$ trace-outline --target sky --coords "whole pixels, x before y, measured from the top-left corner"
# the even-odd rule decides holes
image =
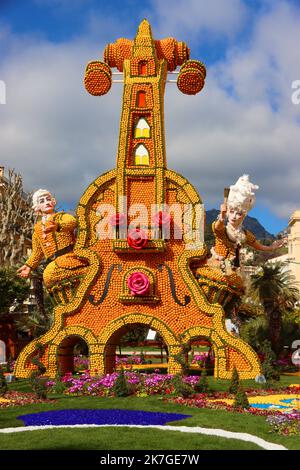
[[[142,19],[147,18],[151,25],[154,39],[173,37],[188,44],[193,59],[201,60],[207,67],[206,87],[196,96],[183,95],[174,83],[167,84],[165,96],[165,123],[168,167],[184,175],[197,189],[207,209],[218,208],[223,199],[223,188],[235,183],[239,176],[246,173],[259,188],[256,193],[256,204],[249,214],[259,220],[269,232],[275,234],[286,227],[293,211],[300,208],[299,188],[300,182],[300,0],[124,0],[120,1],[84,0],[0,0],[0,165],[11,168],[22,174],[25,189],[30,191],[45,187],[54,193],[60,207],[74,209],[87,186],[101,174],[115,167],[118,142],[122,92],[122,84],[114,83],[109,93],[102,97],[92,97],[83,87],[84,69],[89,60],[102,60],[105,45],[122,37],[133,39]]]

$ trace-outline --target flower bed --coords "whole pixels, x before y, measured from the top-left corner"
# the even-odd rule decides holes
[[[153,412],[137,410],[115,409],[68,409],[66,410],[55,410],[18,416],[18,419],[22,420],[26,426],[63,425],[93,424],[100,425],[159,425],[164,425],[169,422],[185,419],[192,416],[187,414],[171,413]]]
[[[88,370],[83,373],[74,377],[70,372],[66,374],[62,377],[61,382],[65,387],[64,393],[68,395],[114,396],[113,386],[114,387],[118,372],[101,376],[91,377]],[[125,371],[125,377],[130,387],[131,393],[140,396],[145,396],[158,394],[161,395],[170,394],[175,392],[173,381],[173,375],[155,373],[151,374],[147,374],[130,371]],[[57,393],[57,380],[49,380],[46,384],[49,392]],[[196,376],[184,377],[184,382],[194,387],[200,378]]]
[[[86,371],[79,375],[75,376],[68,372],[61,380],[61,383],[65,385],[64,393],[70,395],[114,396],[113,389],[118,373],[118,372],[101,376],[90,376],[89,371]],[[129,371],[125,371],[125,377],[131,387],[132,394],[141,395],[168,394],[174,392],[173,375],[155,373],[151,374],[147,374]],[[184,382],[194,387],[200,378],[198,376],[183,377]],[[57,380],[49,380],[46,384],[49,392],[56,392]]]
[[[214,400],[206,394],[199,394],[191,398],[173,397],[165,398],[166,402],[171,402],[180,405],[189,407],[225,410],[229,412],[247,413],[252,415],[261,416],[265,416],[267,422],[271,427],[272,432],[274,432],[285,435],[300,435],[300,410],[295,402],[299,400],[299,395],[293,395],[289,389],[285,395],[273,395],[269,392],[257,398],[257,394],[252,392],[252,401],[251,398],[251,392],[247,393],[249,400],[253,404],[248,408],[232,408],[233,399],[228,399],[229,393],[214,393]],[[290,409],[287,407],[277,405],[282,401],[285,402],[293,401],[293,405],[298,409]],[[273,400],[275,405],[267,407],[258,407],[256,401],[262,404],[266,401],[269,401],[271,405]],[[292,398],[287,398],[286,396],[292,395]]]
[[[300,411],[292,411],[294,412],[283,414],[278,414],[267,417],[267,422],[272,427],[272,431],[283,435],[300,435]]]
[[[115,396],[113,388],[120,372],[116,372],[102,376],[91,376],[88,370],[76,375],[68,373],[59,381],[50,379],[47,383],[48,393],[58,393],[63,393],[67,395],[100,396]],[[161,395],[176,395],[176,388],[174,384],[174,376],[169,374],[161,374],[158,370],[153,373],[143,373],[131,370],[125,370],[124,374],[129,386],[131,394],[138,396]],[[247,397],[265,396],[282,394],[291,396],[299,393],[299,387],[296,383],[294,386],[263,389],[259,388],[246,388]],[[218,400],[232,400],[233,396],[226,392],[221,392],[211,391],[204,396],[207,398]],[[197,386],[201,377],[192,375],[183,377],[183,382],[191,386],[197,397]]]
[[[0,402],[0,408],[7,408],[13,406],[21,406],[29,404],[42,403],[50,402],[54,404],[55,400],[51,399],[52,400],[38,399],[34,393],[29,393],[14,391],[8,391],[5,395],[4,400]]]

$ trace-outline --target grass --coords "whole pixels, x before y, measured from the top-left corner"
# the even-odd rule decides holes
[[[38,431],[6,435],[2,442],[2,435],[0,439],[0,450],[130,450],[183,450],[194,450],[198,449],[215,450],[260,450],[261,448],[253,443],[249,443],[233,439],[228,439],[216,437],[193,434],[187,434],[176,431],[165,431],[149,429],[141,430],[142,429],[119,428],[116,433],[116,428],[107,427],[95,429],[62,429]]]
[[[0,434],[0,450],[25,449],[68,449],[87,450],[145,449],[149,450],[178,449],[192,450],[197,449],[258,449],[256,445],[236,440],[193,434],[185,434],[177,432],[141,429],[119,428],[117,432],[114,427],[97,429],[62,429],[37,431],[12,434]],[[260,437],[271,442],[281,444],[290,449],[300,449],[299,436],[280,436],[276,434],[270,433],[270,428],[264,417],[219,410],[190,408],[179,405],[163,402],[159,396],[140,398],[135,397],[117,398],[83,397],[69,397],[61,395],[53,396],[53,402],[13,407],[1,410],[0,415],[0,428],[23,426],[23,422],[17,419],[18,415],[49,410],[68,409],[125,409],[151,411],[176,412],[193,415],[192,417],[178,422],[173,421],[170,425],[197,426],[212,428],[217,428],[237,432],[246,432]],[[210,384],[214,390],[227,390],[230,381],[216,380],[209,376]],[[19,380],[14,383],[10,384],[8,388],[20,391],[30,391],[27,380]],[[281,376],[280,385],[287,385],[300,382],[300,377]],[[261,387],[253,381],[243,381],[245,387]]]

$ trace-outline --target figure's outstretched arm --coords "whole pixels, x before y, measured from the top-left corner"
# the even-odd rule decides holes
[[[44,256],[43,252],[38,239],[37,235],[34,233],[32,239],[32,253],[31,255],[23,266],[19,268],[17,272],[20,277],[27,278],[29,277],[31,271],[37,268]]]
[[[269,246],[261,244],[261,243],[256,240],[256,241],[252,246],[256,249],[262,251],[270,252],[278,249],[285,245],[287,240],[285,239],[279,239],[281,240],[276,240],[270,245]]]
[[[19,277],[25,278],[25,279],[29,277],[31,270],[30,266],[24,265],[18,269],[17,272]]]
[[[218,217],[214,225],[215,227],[215,229],[219,230],[223,228],[224,227],[227,211],[227,205],[226,203],[222,203],[220,206],[220,212]]]

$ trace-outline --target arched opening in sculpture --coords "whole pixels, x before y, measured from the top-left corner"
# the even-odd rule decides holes
[[[133,323],[124,326],[114,332],[107,343],[104,350],[105,372],[110,374],[117,369],[121,364],[126,367],[131,365],[137,368],[149,368],[151,371],[151,366],[156,367],[162,366],[167,369],[169,358],[169,349],[164,339],[159,332],[155,330],[151,330],[155,334],[155,339],[151,340],[147,339],[149,328],[147,325],[140,323]]]
[[[191,339],[186,349],[186,362],[188,362],[191,371],[196,372],[200,371],[202,368],[206,368],[207,375],[214,375],[215,357],[213,345],[209,339],[209,338],[202,336],[198,336]]]
[[[68,372],[74,373],[77,370],[83,370],[89,368],[89,350],[88,345],[82,337],[78,335],[71,335],[64,338],[59,345],[57,349],[57,365],[59,373],[63,375]]]

